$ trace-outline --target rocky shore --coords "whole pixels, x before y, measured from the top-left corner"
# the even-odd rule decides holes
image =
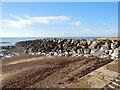
[[[58,39],[54,38],[56,39],[47,39],[33,40],[18,42],[14,45],[18,48],[24,51],[24,53],[35,55],[36,54],[42,54],[46,56],[54,56],[52,55],[57,56],[78,56],[93,57],[91,56],[102,58],[107,58],[116,59],[120,58],[120,41],[119,37],[118,39],[112,39],[114,40],[110,39],[111,40],[107,39],[93,39],[89,40],[83,39]]]
[[[14,56],[18,55],[23,54],[23,51],[18,48],[14,46],[0,46],[0,59],[8,58]]]

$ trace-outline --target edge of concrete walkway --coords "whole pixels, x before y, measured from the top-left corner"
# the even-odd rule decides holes
[[[119,73],[118,69],[119,67],[118,62],[120,62],[120,58],[119,60],[115,60],[109,63],[108,64],[101,67],[96,70],[94,70],[94,71],[79,79],[77,82],[73,83],[70,84],[65,87],[62,88],[102,88],[108,84],[112,81],[117,77]]]

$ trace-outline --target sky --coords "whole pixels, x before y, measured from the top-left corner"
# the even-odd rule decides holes
[[[0,37],[117,37],[118,35],[118,3],[116,2],[3,2],[2,5],[2,19],[0,19],[0,26],[2,26],[2,29],[0,29],[1,34]]]

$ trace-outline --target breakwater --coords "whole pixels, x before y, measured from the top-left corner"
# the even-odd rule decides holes
[[[48,56],[56,55],[57,56],[84,56],[88,57],[95,56],[101,58],[108,58],[115,59],[120,58],[120,39],[118,40],[99,39],[93,39],[89,40],[83,39],[41,39],[37,40],[33,40],[17,42],[15,45],[17,47],[23,50],[24,52],[25,53],[34,54],[32,55],[37,54],[42,54]]]

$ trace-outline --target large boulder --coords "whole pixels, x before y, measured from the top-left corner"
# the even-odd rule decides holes
[[[96,49],[98,45],[99,44],[95,41],[93,41],[89,47],[91,49]]]
[[[95,56],[101,58],[109,58],[111,56],[109,55],[108,55],[104,52],[99,50],[95,52],[94,51],[93,56]]]
[[[90,54],[91,50],[92,49],[86,48],[88,49],[84,49],[84,54]]]
[[[94,41],[91,40],[87,40],[87,44],[90,45],[92,45],[90,44]]]
[[[108,47],[110,46],[105,45],[101,46],[100,50],[103,51],[107,51],[111,48]]]
[[[118,41],[117,41],[113,43],[111,43],[111,48],[114,49],[118,48],[120,46]]]
[[[110,55],[113,57],[120,58],[120,51],[117,47],[116,49],[114,49],[112,54]]]
[[[77,48],[77,53],[80,53],[78,54],[83,53],[84,53],[84,49],[83,48],[79,48],[78,50]]]

